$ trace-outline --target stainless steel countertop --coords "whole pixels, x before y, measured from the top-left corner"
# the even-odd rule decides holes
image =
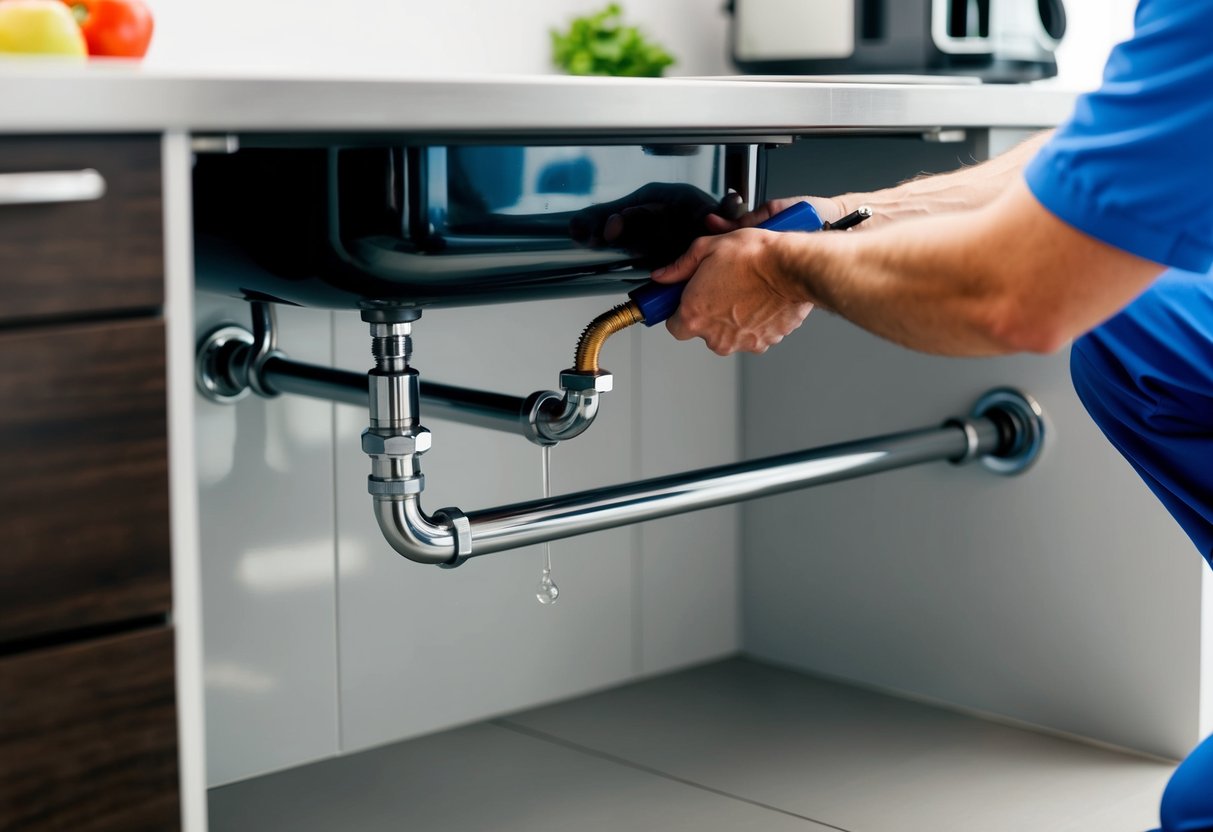
[[[258,133],[372,132],[432,136],[462,135],[597,136],[793,135],[830,129],[893,130],[944,127],[1045,127],[1067,117],[1075,97],[1071,91],[1025,86],[957,84],[870,84],[740,79],[623,79],[532,76],[445,79],[198,74],[160,71],[127,65],[89,66],[33,61],[0,62],[0,133],[50,133],[167,131]]]

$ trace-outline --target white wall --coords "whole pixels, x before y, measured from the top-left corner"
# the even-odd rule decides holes
[[[1098,85],[1108,53],[1113,45],[1129,37],[1132,32],[1132,17],[1138,0],[1065,0],[1070,29],[1058,52],[1058,76],[1055,82],[1068,88],[1087,89]]]
[[[157,30],[147,61],[152,66],[182,68],[280,70],[325,75],[344,73],[424,74],[551,73],[549,29],[566,26],[568,19],[604,7],[607,0],[528,0],[522,3],[479,0],[304,0],[284,4],[279,0],[150,0],[157,17]],[[627,17],[664,45],[679,59],[672,73],[688,75],[719,74],[729,70],[725,53],[725,18],[722,0],[626,0]]]
[[[147,61],[151,66],[219,70],[289,71],[325,75],[341,73],[435,74],[550,73],[548,30],[554,26],[564,26],[569,18],[603,7],[607,0],[528,0],[523,4],[486,0],[341,0],[297,0],[286,5],[279,0],[149,0],[157,16],[157,30]],[[723,0],[624,0],[626,16],[667,47],[680,61],[669,72],[680,75],[712,75],[734,72],[727,55],[727,22]],[[1066,0],[1071,27],[1059,53],[1059,84],[1082,89],[1097,84],[1110,45],[1129,35],[1135,0]]]
[[[358,443],[367,411],[289,395],[269,402],[251,397],[232,407],[197,400],[197,452],[200,487],[208,784],[214,786],[492,716],[734,653],[740,647],[738,509],[730,507],[554,543],[554,577],[562,592],[557,605],[543,608],[535,599],[541,561],[538,546],[483,558],[451,571],[411,563],[389,549],[373,520],[365,483],[370,466]],[[558,493],[736,460],[739,456],[738,361],[723,361],[691,345],[675,345],[660,331],[637,330],[611,340],[602,358],[617,380],[592,431],[553,453],[553,484]],[[613,302],[609,297],[427,312],[414,328],[414,364],[425,378],[521,395],[553,387],[583,325]],[[453,505],[469,510],[539,497],[539,449],[520,437],[426,418],[435,446],[424,458],[427,509]],[[371,364],[368,333],[356,314],[285,308],[280,310],[281,348],[299,359],[363,371]],[[199,330],[248,317],[244,303],[202,294],[197,307]]]
[[[747,504],[743,509],[743,620],[746,651],[777,663],[991,713],[1164,756],[1181,757],[1199,740],[1201,727],[1202,559],[1182,531],[1086,415],[1069,382],[1068,354],[975,360],[944,359],[903,350],[828,315],[814,313],[801,331],[766,356],[743,363],[745,455],[763,455],[938,423],[948,415],[963,415],[981,392],[1003,384],[1036,394],[1050,416],[1048,451],[1035,467],[1016,479],[997,477],[978,467],[927,466]],[[774,195],[879,187],[918,171],[953,167],[971,148],[930,146],[914,139],[807,140],[771,155],[768,184]]]

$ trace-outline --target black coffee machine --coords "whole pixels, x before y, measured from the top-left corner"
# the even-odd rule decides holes
[[[787,75],[866,74],[934,74],[975,76],[990,82],[1021,82],[1056,76],[1055,52],[1067,27],[1063,0],[731,0],[731,49],[734,62],[744,73]]]

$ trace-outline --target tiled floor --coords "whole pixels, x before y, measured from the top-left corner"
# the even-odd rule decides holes
[[[209,798],[212,831],[304,832],[406,830],[425,832],[581,830],[762,830],[852,830],[856,832],[1142,832],[1154,825],[1157,801],[1171,766],[997,725],[949,712],[741,660],[730,660],[497,720],[213,790]]]

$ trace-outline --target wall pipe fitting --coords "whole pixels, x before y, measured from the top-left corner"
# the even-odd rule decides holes
[[[262,302],[251,302],[253,331],[237,325],[220,326],[206,333],[199,343],[195,372],[198,389],[206,398],[219,403],[235,402],[252,392],[267,399],[289,393],[365,407],[369,405],[367,374],[293,361],[278,349],[273,306]],[[465,424],[513,433],[541,445],[555,444],[583,433],[595,419],[602,394],[612,389],[610,373],[567,370],[560,374],[561,391],[541,391],[522,397],[427,381],[420,382],[419,393],[429,412],[438,417]]]

